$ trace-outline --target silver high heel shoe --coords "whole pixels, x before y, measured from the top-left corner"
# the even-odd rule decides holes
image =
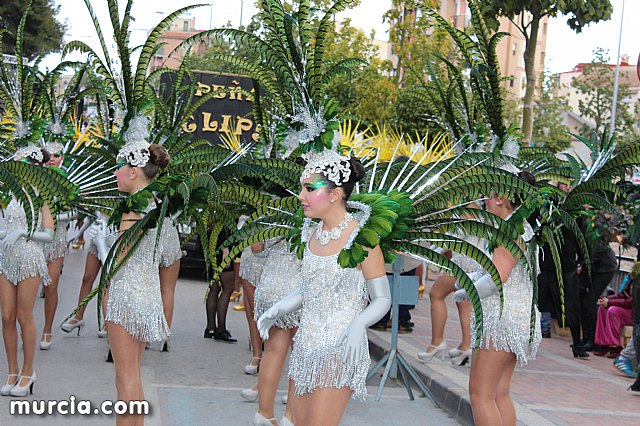
[[[279,426],[294,426],[294,423],[285,416],[283,416],[280,421],[279,424]]]
[[[257,412],[254,416],[253,425],[256,426],[272,426],[274,425],[273,421],[277,420],[274,418],[268,419],[259,413]]]
[[[460,353],[460,355],[451,359],[451,364],[453,365],[460,366],[464,366],[470,363],[472,351],[471,349],[467,349],[466,351]]]
[[[454,358],[458,357],[464,352],[460,350],[460,349],[456,347],[457,348],[453,348],[448,351],[449,358]]]
[[[17,385],[15,384],[18,384],[20,376],[20,372],[16,374],[8,374],[8,376],[6,382],[0,389],[0,395],[5,396],[9,396],[11,393],[11,389]],[[11,384],[12,383],[9,383],[11,377],[15,377],[16,379],[15,383]]]
[[[25,397],[29,393],[33,394],[33,390],[34,384],[36,380],[36,375],[35,370],[31,376],[26,376],[20,375],[18,381],[14,387],[10,391],[10,395],[13,396]],[[23,379],[29,379],[26,385],[20,387],[19,382]]]
[[[429,348],[433,348],[433,351],[429,352],[419,352],[417,356],[420,362],[427,362],[431,361],[439,354],[442,361],[444,361],[445,353],[447,349],[447,344],[445,340],[442,343],[436,346],[430,345]]]
[[[49,350],[52,345],[52,334],[50,333],[43,333],[42,336],[46,340],[40,340],[39,344],[40,350]],[[46,339],[47,335],[49,338],[48,342]]]
[[[246,365],[245,366],[244,368],[245,374],[252,375],[258,374],[261,357],[252,357],[250,363]],[[252,363],[254,359],[259,361],[257,365],[253,365]]]
[[[78,320],[75,318],[71,318],[71,319],[64,323],[61,327],[62,330],[68,333],[72,332],[73,330],[77,328],[78,329],[77,334],[79,336],[82,329],[84,328],[85,324],[84,320]]]

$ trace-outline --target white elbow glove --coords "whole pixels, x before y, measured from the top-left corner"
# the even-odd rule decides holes
[[[53,241],[54,235],[54,230],[49,228],[45,228],[41,231],[37,231],[29,235],[26,230],[20,229],[14,230],[10,232],[6,233],[3,239],[3,245],[11,246],[16,243],[17,240],[24,237],[32,241],[44,243],[49,243]]]
[[[260,316],[257,322],[257,328],[263,340],[268,340],[269,336],[269,331],[275,322],[282,316],[295,312],[301,308],[303,303],[303,299],[299,288],[298,288],[275,304]]]
[[[361,358],[364,347],[363,343],[366,338],[366,329],[377,322],[388,312],[391,305],[391,296],[389,284],[387,275],[372,279],[366,281],[370,300],[369,304],[351,323],[343,333],[338,337],[338,345],[346,341],[343,357],[343,361],[354,364]]]
[[[482,277],[474,281],[473,283],[476,288],[478,295],[480,299],[484,299],[498,293],[498,289],[495,283],[490,275],[483,275]],[[464,289],[459,289],[454,294],[454,299],[456,302],[460,302],[469,300],[469,297]]]
[[[56,220],[64,222],[68,222],[77,218],[77,213],[72,211],[68,211],[70,212],[64,212],[60,213],[56,216]]]
[[[102,220],[98,219],[94,223],[89,229],[89,239],[94,241],[98,250],[98,254],[102,264],[105,264],[108,254],[111,248],[107,243],[107,227],[106,223]]]

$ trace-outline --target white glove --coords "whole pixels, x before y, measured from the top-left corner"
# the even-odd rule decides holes
[[[369,305],[356,317],[352,321],[344,332],[339,337],[337,342],[340,346],[346,340],[343,361],[354,365],[361,357],[364,349],[364,341],[366,338],[366,329],[377,322],[388,312],[391,305],[391,295],[387,275],[372,279],[366,281],[370,300]]]
[[[94,241],[98,250],[98,254],[101,261],[104,265],[107,258],[110,249],[107,244],[107,225],[103,220],[99,219],[94,222],[94,223],[89,229],[88,233],[89,237],[88,238]]]
[[[475,281],[473,283],[476,288],[478,295],[480,299],[484,299],[498,293],[498,289],[491,276],[489,275],[483,275],[482,277]],[[459,289],[454,294],[454,300],[457,302],[461,302],[469,299],[468,295],[464,289]]]
[[[263,340],[268,340],[269,336],[269,331],[275,322],[282,316],[295,312],[301,308],[303,303],[303,299],[299,288],[298,288],[275,304],[260,316],[257,322],[257,328]]]
[[[29,240],[44,243],[49,243],[53,241],[54,233],[53,229],[46,228],[41,231],[37,231],[28,236],[27,231],[20,229],[14,230],[10,232],[4,237],[3,242],[4,245],[11,246],[16,243],[17,240],[25,236]]]
[[[70,211],[69,212],[65,212],[59,213],[56,217],[57,221],[68,222],[72,220],[77,218],[77,213]]]

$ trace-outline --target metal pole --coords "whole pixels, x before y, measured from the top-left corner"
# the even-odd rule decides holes
[[[616,123],[616,116],[617,102],[619,81],[620,59],[621,41],[622,37],[623,21],[625,4],[625,0],[622,0],[622,9],[620,25],[619,34],[618,50],[617,54],[613,93],[612,102],[611,113],[610,130],[609,137],[612,137],[614,135]]]
[[[210,5],[210,18],[209,29],[212,29],[212,24],[213,6],[213,0],[211,0]]]
[[[240,3],[241,3],[240,14],[240,21],[239,26],[242,27],[243,13],[243,0],[241,0]]]

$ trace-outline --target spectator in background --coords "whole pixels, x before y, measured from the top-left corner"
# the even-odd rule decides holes
[[[594,355],[603,356],[605,355],[610,358],[616,358],[620,353],[622,349],[622,345],[620,339],[620,332],[624,326],[632,325],[632,312],[631,308],[633,299],[632,299],[629,286],[625,286],[621,292],[615,295],[602,297],[597,302],[598,308],[595,341],[596,345],[601,346],[600,350],[594,352]]]

